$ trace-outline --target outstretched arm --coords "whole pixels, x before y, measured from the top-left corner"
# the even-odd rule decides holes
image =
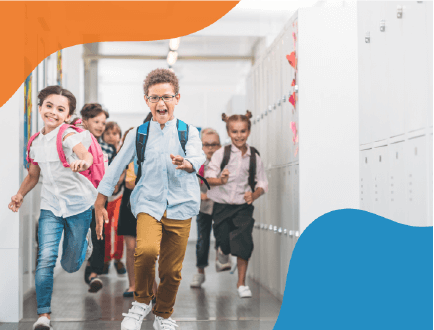
[[[33,189],[36,184],[38,183],[40,174],[40,169],[39,165],[30,164],[29,173],[23,181],[21,185],[19,190],[16,195],[12,196],[11,201],[7,207],[16,213],[21,206],[24,198],[29,191]]]

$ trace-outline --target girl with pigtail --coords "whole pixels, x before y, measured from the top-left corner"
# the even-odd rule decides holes
[[[254,208],[252,203],[268,190],[268,183],[262,161],[257,150],[246,143],[250,134],[251,124],[250,119],[253,115],[247,110],[246,115],[233,115],[229,117],[222,113],[222,120],[226,122],[227,133],[231,139],[231,144],[217,150],[213,155],[210,163],[205,173],[205,177],[212,188],[208,193],[208,198],[214,201],[213,213],[212,217],[214,221],[213,228],[216,239],[216,247],[220,247],[224,254],[231,254],[237,257],[238,278],[237,287],[238,294],[242,298],[248,298],[253,295],[245,282],[248,262],[253,250],[253,241],[252,234],[254,221],[252,217]]]

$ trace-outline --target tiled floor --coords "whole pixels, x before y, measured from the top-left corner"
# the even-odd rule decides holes
[[[266,290],[254,282],[248,281],[254,297],[250,299],[241,299],[237,296],[236,287],[236,274],[232,275],[228,272],[216,273],[214,267],[215,252],[211,249],[210,258],[210,267],[206,268],[207,274],[206,280],[201,289],[192,289],[188,286],[196,270],[195,265],[195,243],[189,243],[182,273],[183,279],[180,286],[172,318],[176,320],[180,330],[220,330],[243,329],[254,330],[272,330],[278,315],[281,303]],[[74,274],[60,273],[55,280],[52,302],[52,325],[54,330],[119,330],[123,312],[127,312],[133,298],[122,298],[122,293],[127,287],[127,277],[119,278],[112,267],[108,276],[102,278],[104,283],[104,288],[97,294],[88,293],[83,280],[84,266],[80,271]],[[32,295],[24,301],[24,319],[18,324],[0,324],[0,330],[30,330],[36,319],[36,296]],[[153,330],[153,317],[150,313],[143,323],[142,330]]]

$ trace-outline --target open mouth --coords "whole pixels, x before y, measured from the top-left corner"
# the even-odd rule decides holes
[[[164,109],[160,110],[156,110],[159,115],[166,115],[168,113],[167,109]]]

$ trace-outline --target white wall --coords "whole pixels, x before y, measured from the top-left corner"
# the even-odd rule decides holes
[[[8,209],[8,205],[13,195],[18,191],[20,171],[22,167],[21,156],[22,135],[20,121],[20,115],[23,111],[23,98],[24,90],[23,84],[1,109],[2,120],[0,122],[0,132],[1,140],[8,143],[3,143],[2,160],[0,174],[0,179],[3,189],[0,190],[0,257],[5,266],[0,268],[0,291],[2,294],[0,300],[0,322],[18,322],[22,315],[22,303],[21,264],[19,256],[20,238],[20,222],[19,213],[14,213]]]

